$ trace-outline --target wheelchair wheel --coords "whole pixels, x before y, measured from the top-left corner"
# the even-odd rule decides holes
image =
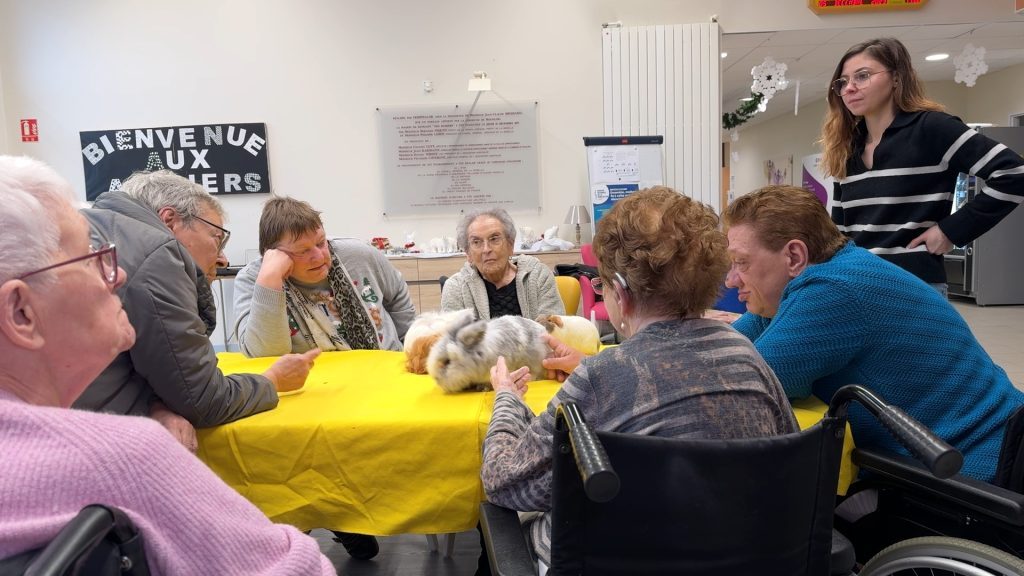
[[[858,576],[914,576],[921,574],[940,576],[1019,576],[1024,574],[1024,560],[1001,550],[969,540],[946,537],[921,537],[898,542],[881,551],[868,562],[860,572]]]

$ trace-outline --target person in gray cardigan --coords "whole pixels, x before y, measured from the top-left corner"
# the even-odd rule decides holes
[[[327,239],[320,216],[307,202],[278,196],[265,203],[259,226],[259,247],[262,257],[250,263],[237,275],[234,286],[237,337],[243,353],[251,357],[279,355],[318,348],[323,351],[359,349],[402,350],[402,339],[415,317],[415,311],[405,281],[380,251],[356,239]]]
[[[168,170],[139,172],[126,179],[121,190],[99,195],[92,208],[81,211],[91,225],[92,234],[117,245],[118,261],[128,276],[119,293],[128,316],[138,335],[130,350],[122,353],[97,377],[74,404],[76,408],[127,415],[148,415],[161,422],[182,444],[194,451],[197,447],[194,428],[214,426],[276,407],[278,400],[277,391],[295,390],[303,385],[315,355],[286,355],[262,374],[222,374],[209,336],[216,318],[207,278],[213,275],[228,237],[220,204],[199,185]]]
[[[401,275],[378,250],[355,239],[327,240],[320,214],[306,202],[286,197],[274,197],[265,203],[259,223],[259,249],[262,257],[250,263],[237,275],[234,286],[235,298],[236,331],[241,350],[248,356],[266,356],[313,350],[364,350],[371,349],[402,350],[402,339],[415,317],[415,310]],[[369,560],[380,551],[374,536],[334,531],[335,537],[355,559]]]
[[[458,225],[457,234],[459,247],[466,252],[467,260],[460,271],[445,281],[442,292],[441,307],[444,312],[470,308],[475,310],[478,318],[488,319],[506,315],[516,315],[534,319],[543,314],[562,315],[565,309],[552,273],[549,268],[537,259],[528,255],[512,256],[516,231],[514,223],[504,209],[496,208],[467,214]]]

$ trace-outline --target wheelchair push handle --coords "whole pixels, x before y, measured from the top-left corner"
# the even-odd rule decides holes
[[[610,501],[617,495],[620,485],[619,477],[613,469],[606,453],[595,433],[585,422],[575,403],[568,402],[558,405],[556,412],[556,426],[560,429],[567,429],[577,467],[583,483],[584,490],[590,500],[601,503]]]
[[[844,386],[837,391],[830,402],[828,416],[846,418],[849,402],[856,400],[875,416],[879,421],[912,455],[924,464],[937,478],[944,479],[955,475],[960,469],[963,463],[963,456],[957,449],[950,445],[925,426],[897,407],[887,404],[873,392],[862,386],[853,384]]]

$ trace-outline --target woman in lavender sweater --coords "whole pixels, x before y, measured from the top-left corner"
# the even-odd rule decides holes
[[[168,434],[160,424],[145,418],[93,413],[67,409],[91,381],[121,352],[132,346],[136,335],[114,291],[125,282],[125,272],[116,266],[116,249],[94,238],[91,246],[87,221],[70,206],[71,187],[45,165],[28,159],[0,156],[0,448],[5,469],[0,476],[0,560],[42,547],[87,504],[101,503],[122,509],[141,531],[151,574],[251,574],[298,575],[335,574],[335,570],[312,539],[290,526],[272,524],[261,512],[226,485]]]

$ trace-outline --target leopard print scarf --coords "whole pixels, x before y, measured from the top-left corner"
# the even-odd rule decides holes
[[[314,313],[318,307],[289,281],[285,281],[284,288],[287,308],[290,315],[299,325],[300,331],[310,348],[316,347],[325,350],[341,350],[352,349],[375,350],[380,348],[378,333],[355,288],[352,280],[331,246],[331,263],[328,275],[328,279],[334,302],[339,312],[340,322],[336,325],[325,326]]]

